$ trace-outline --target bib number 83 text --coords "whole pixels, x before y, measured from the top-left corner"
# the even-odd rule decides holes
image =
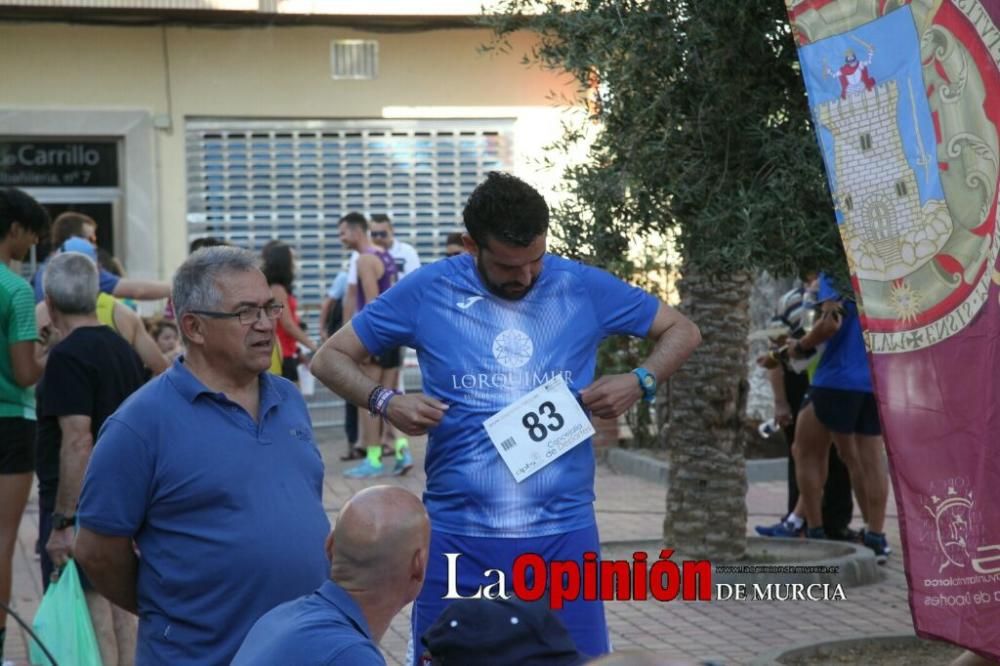
[[[541,442],[545,440],[550,432],[555,432],[561,429],[565,423],[564,418],[556,411],[556,407],[552,402],[546,401],[539,406],[537,412],[530,411],[524,414],[521,421],[529,436],[535,442]],[[541,423],[541,417],[546,417],[546,423]]]

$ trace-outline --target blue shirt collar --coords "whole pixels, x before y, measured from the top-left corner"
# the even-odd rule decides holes
[[[225,396],[209,389],[186,367],[183,355],[175,360],[174,364],[165,373],[166,377],[181,395],[190,403],[194,403],[197,398],[203,394],[217,399]],[[282,399],[273,377],[266,371],[259,374],[260,386],[260,405],[259,414],[265,414],[270,409],[280,403]]]
[[[368,624],[360,608],[350,594],[333,581],[327,580],[317,589],[317,594],[334,606],[345,616],[371,641],[375,642],[371,635]]]

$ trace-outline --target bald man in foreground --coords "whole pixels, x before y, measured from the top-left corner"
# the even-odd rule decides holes
[[[421,501],[411,493],[398,487],[382,485],[368,488],[354,495],[344,506],[333,530],[326,541],[326,550],[331,562],[330,578],[313,594],[277,606],[259,619],[246,637],[232,664],[236,666],[266,665],[285,663],[303,666],[343,664],[353,666],[386,665],[385,661],[377,646],[394,616],[417,596],[423,584],[429,548],[429,522]]]

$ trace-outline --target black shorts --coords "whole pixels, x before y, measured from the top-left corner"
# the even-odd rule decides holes
[[[286,357],[282,359],[282,377],[297,383],[299,380],[298,371],[299,359],[296,357]]]
[[[872,436],[880,435],[881,431],[877,405],[873,393],[869,392],[813,387],[809,390],[809,401],[813,404],[816,415],[821,424],[832,432],[840,434],[858,434]]]
[[[382,369],[392,369],[399,368],[402,364],[402,355],[401,348],[396,348],[394,349],[388,350],[379,355],[374,356],[375,361]]]
[[[0,417],[0,474],[20,474],[33,472],[36,464],[36,421],[18,417]]]

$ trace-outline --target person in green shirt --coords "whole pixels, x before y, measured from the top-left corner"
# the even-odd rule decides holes
[[[33,387],[43,373],[34,312],[35,302],[32,287],[11,268],[11,263],[23,261],[32,247],[47,230],[49,225],[48,213],[31,197],[16,188],[0,188],[0,601],[9,606],[12,582],[12,561],[20,520],[29,495],[35,464],[35,401]],[[2,661],[5,635],[6,612],[0,607],[0,661]]]

